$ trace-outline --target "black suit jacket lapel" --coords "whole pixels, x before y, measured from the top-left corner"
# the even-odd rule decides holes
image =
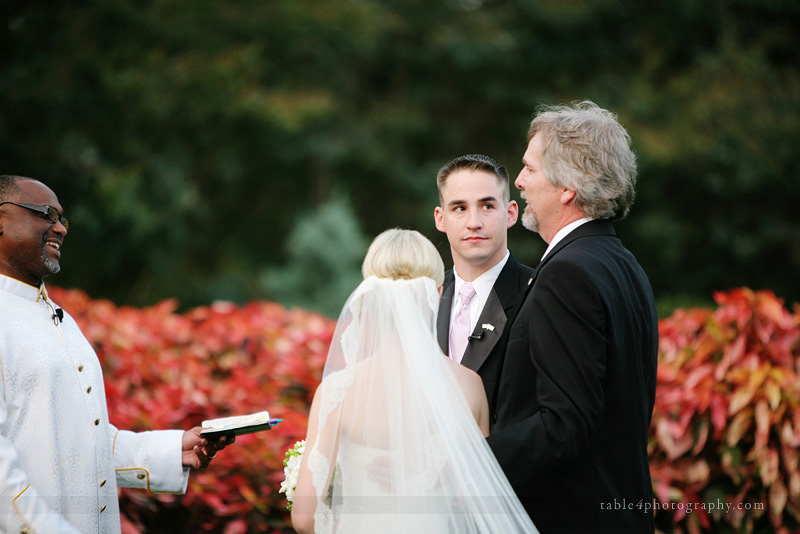
[[[497,278],[472,334],[481,339],[471,339],[468,344],[462,360],[462,364],[476,371],[479,370],[501,338],[508,325],[509,318],[515,315],[515,308],[521,301],[519,282],[520,273],[522,266],[514,256],[510,255],[506,264]]]
[[[443,288],[443,293],[440,300],[439,311],[437,319],[437,336],[440,347],[445,355],[449,354],[449,327],[452,303],[454,295],[454,289],[455,283],[454,274],[452,270],[446,272]]]
[[[490,294],[484,306],[480,317],[472,334],[473,338],[469,340],[468,344],[463,357],[461,363],[472,370],[477,371],[488,357],[502,335],[506,325],[507,317],[505,310],[494,288]]]

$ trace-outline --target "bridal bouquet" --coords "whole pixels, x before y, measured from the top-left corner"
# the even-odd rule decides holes
[[[284,471],[285,479],[281,484],[279,493],[285,493],[288,502],[286,508],[291,511],[295,491],[297,483],[298,474],[302,456],[305,446],[305,440],[301,440],[296,442],[293,446],[287,450],[284,461]]]

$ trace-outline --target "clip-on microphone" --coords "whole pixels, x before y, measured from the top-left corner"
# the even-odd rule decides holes
[[[478,340],[482,339],[483,336],[485,331],[483,330],[485,329],[482,329],[476,334],[468,336],[468,339],[471,340]]]
[[[60,308],[55,308],[53,316],[52,314],[52,318],[56,326],[57,325],[63,321],[64,314],[62,309]]]

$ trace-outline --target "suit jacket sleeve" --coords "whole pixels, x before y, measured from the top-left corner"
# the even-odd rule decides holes
[[[600,295],[588,272],[576,261],[560,261],[556,257],[541,269],[519,316],[523,326],[510,333],[523,343],[509,341],[507,359],[525,358],[530,362],[522,362],[529,369],[534,368],[534,389],[512,392],[517,403],[535,403],[530,416],[491,435],[488,440],[504,470],[512,476],[539,478],[562,467],[586,451],[603,410],[604,398],[603,383],[606,360],[606,317]]]

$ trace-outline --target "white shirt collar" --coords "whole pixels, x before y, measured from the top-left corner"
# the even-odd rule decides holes
[[[575,229],[584,224],[594,219],[590,218],[581,218],[565,226],[558,231],[553,238],[549,244],[545,252],[542,257],[543,260],[554,247],[560,241]]]
[[[38,288],[25,283],[13,278],[0,274],[0,291],[4,291],[26,299],[35,302],[42,300],[46,302],[48,298],[44,283]]]
[[[493,287],[495,282],[508,260],[510,253],[506,250],[505,256],[494,266],[482,274],[470,283],[472,284],[479,302],[485,302]],[[465,281],[459,277],[459,276],[454,266],[453,270],[455,278],[453,306],[459,299],[459,292]]]

